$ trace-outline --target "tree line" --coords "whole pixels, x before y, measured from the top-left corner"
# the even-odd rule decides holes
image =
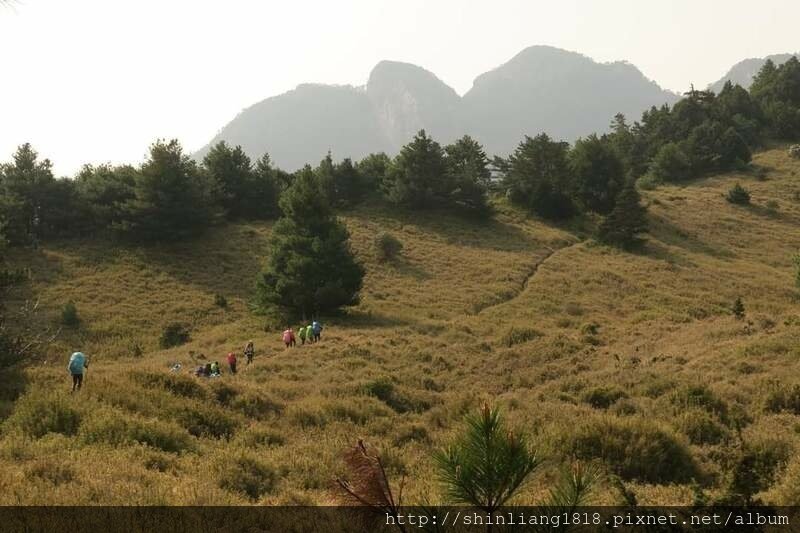
[[[710,172],[741,168],[749,163],[752,151],[769,138],[792,140],[800,136],[800,62],[793,57],[779,67],[767,60],[749,90],[728,82],[719,94],[691,89],[679,103],[649,109],[631,125],[621,113],[613,119],[609,133],[579,139],[572,146],[543,134],[524,138],[510,157],[489,159],[479,142],[467,136],[443,147],[422,130],[393,158],[379,152],[356,162],[347,158],[335,163],[330,153],[316,166],[289,173],[275,167],[267,154],[253,162],[242,149],[219,142],[199,163],[189,157],[176,140],[155,142],[141,166],[86,165],[73,179],[55,179],[49,159],[41,159],[28,143],[18,148],[11,161],[0,166],[0,217],[10,244],[27,244],[47,238],[92,234],[100,230],[112,231],[137,240],[176,240],[186,238],[223,219],[273,219],[281,215],[279,199],[298,176],[312,172],[333,207],[349,207],[373,196],[410,209],[453,208],[473,216],[489,216],[488,192],[493,188],[505,193],[511,201],[547,219],[558,220],[589,212],[610,218],[619,199],[636,196],[628,187],[635,180],[643,189],[664,182],[684,181]]]

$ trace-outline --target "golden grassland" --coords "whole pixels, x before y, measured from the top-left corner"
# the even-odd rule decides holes
[[[0,443],[0,504],[329,504],[331,480],[341,471],[340,451],[360,438],[381,451],[394,479],[406,476],[405,502],[440,502],[430,454],[459,431],[464,413],[487,401],[501,406],[510,425],[528,437],[548,463],[515,500],[530,504],[545,492],[560,466],[576,459],[599,461],[645,504],[688,504],[701,490],[711,497],[724,491],[741,441],[757,454],[765,502],[800,504],[800,460],[793,459],[800,443],[800,394],[790,389],[800,382],[800,311],[791,258],[800,248],[800,164],[776,149],[757,154],[756,163],[768,171],[762,180],[750,174],[716,176],[644,193],[652,229],[644,250],[630,254],[598,244],[573,228],[552,226],[523,215],[500,200],[491,223],[473,223],[448,214],[398,212],[373,205],[343,213],[357,255],[367,268],[362,304],[339,316],[324,317],[323,343],[285,351],[277,329],[249,311],[248,301],[264,252],[270,224],[239,224],[217,228],[196,242],[142,249],[96,240],[58,242],[36,251],[18,251],[13,259],[30,264],[32,288],[43,304],[42,327],[58,324],[61,306],[73,300],[82,321],[76,329],[66,328],[25,373],[27,391],[13,404],[5,402]],[[235,375],[205,381],[189,375],[197,360],[219,360],[251,339],[258,348],[255,363]],[[70,396],[65,359],[78,348],[92,359],[83,392]],[[157,341],[166,324],[178,321],[191,325],[191,341],[177,348],[161,350]],[[400,258],[382,264],[373,248],[374,236],[388,230],[405,244]],[[735,206],[723,195],[737,180],[752,192],[753,206]],[[618,485],[611,476],[595,491],[595,503],[620,503]],[[746,319],[736,320],[729,309],[738,296],[745,302]],[[229,301],[226,309],[214,304],[218,293]],[[184,365],[179,375],[168,372],[174,362]]]

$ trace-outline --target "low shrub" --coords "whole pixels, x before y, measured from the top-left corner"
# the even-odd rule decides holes
[[[212,381],[209,388],[215,400],[220,404],[224,406],[230,406],[233,400],[239,395],[240,391],[236,388],[222,381],[216,380],[218,381]]]
[[[775,200],[768,200],[765,205],[766,209],[771,213],[769,214],[775,215],[779,212],[780,204]]]
[[[154,389],[159,388],[169,392],[174,395],[194,399],[206,399],[208,395],[206,390],[198,381],[187,375],[149,372],[139,371],[132,373],[132,377],[135,382],[147,388]]]
[[[224,309],[228,307],[228,302],[225,296],[224,296],[220,294],[216,294],[214,298],[214,304],[218,307]]]
[[[66,327],[72,328],[76,327],[80,324],[80,320],[77,308],[74,302],[69,301],[62,307],[61,314],[61,324]]]
[[[583,402],[587,403],[594,408],[601,409],[607,409],[621,399],[628,397],[627,393],[615,387],[596,387],[584,393],[582,398]]]
[[[800,385],[796,384],[790,387],[786,386],[779,386],[769,391],[766,395],[764,409],[768,412],[773,413],[788,412],[795,415],[800,415]]]
[[[182,345],[186,343],[190,340],[190,335],[188,325],[181,323],[171,323],[165,327],[159,340],[161,348],[166,349]]]
[[[727,461],[726,468],[730,472],[726,488],[719,503],[723,505],[742,505],[761,504],[760,500],[753,497],[758,493],[770,487],[774,482],[777,474],[788,462],[792,454],[792,447],[786,442],[778,439],[762,437],[752,441],[745,441]]]
[[[611,410],[615,414],[619,416],[631,416],[637,414],[639,411],[637,404],[633,401],[629,399],[622,399],[619,401],[615,402]]]
[[[187,405],[178,409],[174,414],[177,421],[183,427],[192,435],[196,437],[229,438],[232,436],[239,425],[239,421],[218,408],[211,405],[203,405],[199,406]]]
[[[774,502],[778,505],[787,506],[795,505],[800,499],[800,457],[795,456],[787,466],[784,474],[776,485],[771,490]]]
[[[124,416],[118,412],[110,410],[100,410],[94,412],[81,426],[79,436],[86,444],[103,443],[114,445],[142,444],[168,452],[179,452],[191,448],[191,439],[180,427],[160,420],[144,420],[129,416]]]
[[[653,190],[663,184],[663,179],[660,178],[652,174],[648,173],[640,177],[636,182],[637,187],[642,190]]]
[[[430,442],[430,437],[427,428],[420,424],[415,424],[411,423],[400,427],[397,431],[394,440],[394,444],[397,446],[402,446],[410,442],[420,442],[425,443]]]
[[[422,384],[424,389],[430,391],[437,392],[441,392],[445,390],[445,385],[444,385],[429,377],[423,378]]]
[[[373,396],[380,400],[397,413],[416,412],[421,412],[430,408],[431,404],[426,400],[412,397],[397,390],[393,382],[388,378],[383,377],[372,381],[364,385],[363,389],[366,394]]]
[[[679,483],[687,482],[697,475],[697,468],[686,446],[670,432],[641,418],[618,419],[610,417],[599,418],[594,419],[575,428],[571,427],[563,445],[567,457],[584,460],[592,460],[599,459],[605,462],[611,470],[624,479],[660,484]]]
[[[706,385],[686,385],[674,391],[670,396],[670,402],[681,410],[693,408],[699,408],[711,414],[719,417],[723,422],[727,421],[728,408],[726,403],[715,395]]]
[[[74,469],[67,465],[49,458],[44,458],[36,460],[25,468],[25,474],[28,479],[38,479],[46,481],[55,485],[59,485],[71,482],[75,479],[75,474]]]
[[[289,417],[295,425],[298,425],[303,428],[320,427],[326,426],[329,420],[327,414],[320,409],[315,407],[301,406],[292,408],[292,409],[289,413]]]
[[[726,429],[712,415],[705,411],[698,409],[693,409],[685,412],[677,419],[677,427],[681,433],[687,436],[690,442],[695,445],[718,444],[724,439],[727,433]]]
[[[540,332],[531,328],[521,328],[511,327],[503,336],[501,339],[501,345],[508,347],[529,342],[544,335]]]
[[[41,389],[33,389],[18,400],[12,413],[5,423],[7,427],[14,428],[31,437],[39,438],[49,433],[57,433],[70,436],[77,434],[82,418],[82,413],[75,406],[71,398],[61,394],[47,392]]]
[[[232,408],[240,411],[248,417],[261,420],[274,415],[280,415],[283,411],[285,406],[280,402],[261,394],[247,393],[234,398],[230,404]]]
[[[366,424],[370,418],[369,414],[364,410],[355,406],[341,401],[328,404],[324,407],[324,411],[329,418],[333,420],[348,422],[359,425]]]
[[[391,234],[386,232],[381,232],[375,237],[374,244],[374,248],[380,261],[388,261],[397,257],[401,252],[403,248],[403,245],[401,241]]]
[[[248,430],[240,434],[238,440],[248,447],[269,446],[280,446],[285,444],[285,438],[279,433],[269,430],[258,428],[249,428]]]
[[[172,457],[168,455],[160,453],[152,452],[146,456],[142,464],[149,470],[165,473],[164,472],[176,471],[178,467],[176,460]]]
[[[599,334],[600,325],[596,322],[591,322],[584,324],[581,328],[581,333],[587,336],[593,336]]]
[[[255,501],[264,495],[270,493],[276,488],[279,478],[277,471],[270,465],[254,457],[247,455],[240,455],[230,458],[219,466],[217,478],[219,487],[223,489],[242,494]]]
[[[751,197],[749,191],[737,183],[727,192],[726,196],[726,200],[730,203],[741,205],[746,205],[750,203]]]

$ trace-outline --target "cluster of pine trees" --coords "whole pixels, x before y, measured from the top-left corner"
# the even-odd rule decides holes
[[[525,138],[508,159],[495,159],[496,166],[504,175],[504,187],[510,199],[543,217],[553,220],[565,219],[580,213],[594,213],[605,217],[599,229],[599,237],[608,242],[628,246],[636,244],[638,235],[646,228],[644,214],[634,182],[642,188],[649,188],[664,182],[680,182],[708,173],[746,167],[750,161],[752,150],[760,146],[766,138],[793,140],[800,136],[800,63],[795,57],[778,67],[769,60],[755,78],[750,91],[728,82],[718,95],[708,91],[691,90],[674,106],[654,107],[644,112],[641,120],[630,125],[622,114],[615,116],[609,133],[578,140],[573,146],[551,139],[545,134]]]
[[[87,235],[104,230],[113,231],[138,240],[177,240],[192,236],[220,218],[258,219],[278,216],[277,199],[288,175],[272,167],[268,155],[253,164],[240,147],[232,149],[223,143],[213,147],[200,166],[188,156],[176,140],[167,142],[159,140],[150,147],[148,159],[139,166],[85,165],[74,179],[53,177],[51,161],[40,159],[36,151],[28,144],[20,146],[10,162],[0,166],[0,216],[4,224],[5,235],[11,244],[31,244],[47,238]]]

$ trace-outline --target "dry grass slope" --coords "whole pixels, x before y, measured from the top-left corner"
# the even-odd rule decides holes
[[[496,220],[485,226],[438,214],[404,214],[369,206],[344,214],[357,253],[368,269],[362,304],[344,315],[327,318],[323,343],[286,351],[275,332],[249,313],[247,303],[270,226],[236,225],[217,229],[202,240],[176,248],[132,249],[99,242],[64,242],[18,257],[32,264],[31,275],[46,311],[43,320],[53,325],[67,300],[76,304],[82,324],[65,332],[27,373],[29,388],[2,424],[0,443],[0,504],[83,503],[126,504],[325,503],[330,482],[342,466],[338,453],[360,436],[383,451],[392,473],[409,475],[406,502],[438,499],[429,453],[457,431],[463,413],[486,400],[502,404],[512,425],[532,435],[554,468],[574,457],[601,461],[646,503],[691,503],[698,485],[712,495],[723,492],[741,436],[759,456],[762,498],[777,503],[800,504],[800,462],[791,458],[800,443],[800,360],[800,315],[790,256],[800,250],[800,165],[777,149],[758,154],[756,162],[770,170],[763,181],[749,175],[723,175],[645,193],[652,222],[652,236],[642,253],[624,253],[531,219],[501,203]],[[187,375],[195,360],[222,358],[252,337],[258,350],[255,364],[236,375],[203,382]],[[66,355],[79,346],[93,359],[84,391],[74,398],[67,394]],[[402,257],[384,264],[372,247],[374,235],[386,230],[404,242]],[[166,324],[178,321],[191,326],[190,343],[173,349],[159,350],[158,338]],[[723,195],[737,180],[751,190],[754,206],[728,204]],[[734,320],[729,309],[737,295],[745,301],[746,320]],[[548,474],[518,497],[530,502],[551,478]],[[598,492],[599,503],[612,503],[621,498],[612,490]],[[175,361],[184,364],[180,376],[167,371]],[[229,301],[227,309],[214,305],[217,293]]]

